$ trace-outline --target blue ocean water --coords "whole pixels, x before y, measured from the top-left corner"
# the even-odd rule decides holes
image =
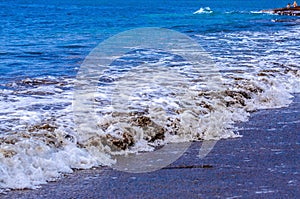
[[[224,33],[242,31],[259,31],[268,32],[284,29],[288,30],[291,26],[298,25],[292,22],[275,23],[271,20],[282,19],[294,20],[294,17],[285,17],[256,13],[259,10],[286,6],[286,1],[233,1],[162,1],[158,0],[150,1],[100,1],[51,1],[47,2],[35,0],[33,1],[0,1],[0,19],[1,71],[1,81],[5,82],[26,77],[33,77],[50,75],[57,76],[74,76],[84,57],[100,42],[117,33],[137,27],[161,27],[173,29],[189,35],[219,33]],[[208,7],[214,12],[210,14],[193,14],[197,9]]]
[[[72,115],[72,104],[74,85],[77,73],[86,56],[101,42],[121,32],[135,28],[152,27],[160,27],[180,32],[196,40],[212,58],[223,77],[226,88],[216,93],[198,88],[189,95],[193,98],[191,111],[200,125],[199,132],[193,132],[185,137],[177,134],[182,126],[186,125],[184,117],[189,115],[182,110],[175,110],[179,103],[168,95],[163,97],[161,87],[149,87],[135,98],[144,102],[152,101],[145,97],[156,100],[158,106],[164,106],[170,113],[165,125],[158,122],[160,114],[147,112],[139,113],[132,118],[128,114],[125,119],[111,112],[108,96],[103,93],[95,100],[101,108],[98,125],[104,133],[119,141],[121,148],[136,151],[147,151],[162,143],[214,139],[225,139],[240,136],[234,129],[234,122],[247,120],[250,112],[263,108],[275,108],[285,106],[291,103],[292,93],[299,92],[300,40],[300,17],[282,16],[261,12],[261,10],[287,6],[287,2],[282,0],[209,1],[183,0],[165,1],[167,0],[139,1],[132,0],[94,1],[89,0],[65,1],[19,0],[15,1],[0,1],[0,189],[27,188],[32,188],[60,177],[62,173],[72,172],[73,168],[89,168],[100,165],[109,165],[114,162],[105,154],[95,152],[95,142],[99,141],[98,137],[83,138],[78,136]],[[127,118],[132,119],[126,123],[136,125],[139,121],[156,118],[155,127],[164,129],[164,135],[155,136],[145,133],[144,137],[137,134],[132,135],[132,143],[124,143],[124,130],[120,124]],[[157,53],[152,58],[149,51],[134,51],[143,62],[156,63],[160,65],[179,65],[177,69],[183,71],[190,65],[169,54]],[[191,88],[197,87],[196,80],[185,84]],[[115,82],[119,74],[109,76],[111,82]],[[126,63],[119,60],[115,62],[121,66]]]

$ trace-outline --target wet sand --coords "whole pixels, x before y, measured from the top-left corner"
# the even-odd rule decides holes
[[[103,198],[273,198],[300,198],[300,192],[300,103],[300,95],[296,94],[292,104],[286,108],[259,111],[252,114],[250,120],[245,123],[238,124],[242,138],[218,141],[211,153],[202,160],[197,157],[202,142],[195,142],[181,158],[174,163],[163,169],[149,173],[135,174],[116,171],[109,168],[101,168],[77,171],[55,182],[51,182],[35,190],[23,190],[11,191],[4,195],[0,195],[0,198]]]

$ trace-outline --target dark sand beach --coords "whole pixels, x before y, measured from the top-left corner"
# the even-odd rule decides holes
[[[300,138],[299,134],[300,126],[300,95],[296,94],[292,104],[286,108],[259,111],[251,114],[250,120],[245,123],[238,124],[239,131],[244,137],[236,139],[222,140],[218,142],[208,156],[201,160],[197,156],[201,142],[195,142],[179,160],[166,168],[150,173],[135,174],[116,171],[109,168],[102,168],[77,171],[57,181],[42,185],[40,189],[11,191],[4,195],[0,195],[0,198],[102,198],[273,198],[300,198]]]

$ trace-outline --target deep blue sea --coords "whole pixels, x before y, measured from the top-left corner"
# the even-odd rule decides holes
[[[112,146],[120,147],[119,154],[123,151],[148,151],[163,143],[240,137],[233,124],[239,121],[246,121],[250,112],[264,108],[274,108],[286,106],[291,102],[293,93],[299,92],[300,42],[300,17],[282,16],[262,12],[260,10],[285,7],[288,2],[281,0],[246,0],[242,1],[232,0],[225,1],[191,0],[177,0],[169,1],[163,0],[141,1],[129,0],[125,1],[117,0],[108,1],[100,0],[55,1],[27,0],[8,1],[2,0],[0,4],[0,190],[19,188],[32,188],[60,177],[62,173],[69,173],[75,168],[90,168],[94,166],[114,164],[107,154],[113,153]],[[149,64],[185,72],[187,78],[184,87],[188,88],[189,112],[185,110],[172,92],[162,88],[164,82],[148,85],[144,82],[136,91],[132,91],[134,98],[129,102],[137,114],[133,114],[119,110],[114,114],[110,107],[109,87],[100,84],[95,106],[99,106],[96,125],[100,127],[100,134],[85,137],[77,132],[73,119],[73,95],[76,76],[86,57],[98,44],[119,33],[136,28],[155,27],[168,29],[182,33],[193,39],[210,55],[223,79],[222,89],[216,90],[202,89],[197,77],[189,70],[191,65],[169,54],[147,51],[132,51],[134,60],[141,59]],[[124,85],[121,78],[132,81],[129,87],[135,87],[134,80],[141,80],[131,74],[125,78],[123,73],[116,74],[107,72],[107,78],[118,85]],[[95,144],[103,134],[109,139],[107,147],[102,148]],[[120,68],[131,63],[130,56],[118,62]],[[187,129],[183,126],[191,126],[192,130],[186,135],[179,132]],[[162,128],[163,133],[155,135],[149,131]],[[143,77],[144,73],[152,75],[143,68],[137,74]],[[134,126],[133,130],[126,133],[127,125]],[[162,118],[159,110],[164,109],[166,116]],[[143,81],[150,80],[152,76],[145,76]],[[151,127],[146,121],[152,120]]]

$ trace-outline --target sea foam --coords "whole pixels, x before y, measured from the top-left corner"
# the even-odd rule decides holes
[[[201,8],[194,12],[193,14],[209,14],[214,12],[209,8],[211,7],[206,7],[202,8],[201,6]]]
[[[76,124],[73,118],[73,109],[72,104],[75,79],[68,77],[45,77],[19,80],[1,86],[0,103],[1,108],[0,121],[0,186],[2,191],[8,189],[35,188],[44,183],[58,178],[65,173],[70,173],[75,169],[86,169],[96,166],[107,166],[116,163],[111,155],[136,153],[143,151],[153,151],[159,146],[169,143],[202,140],[215,140],[233,138],[242,136],[234,129],[234,123],[247,120],[251,112],[259,109],[284,107],[289,105],[293,99],[291,94],[300,92],[299,51],[294,43],[299,37],[299,29],[295,28],[289,31],[281,31],[272,33],[243,31],[227,33],[213,33],[205,35],[195,35],[199,41],[206,44],[213,54],[220,78],[218,78],[217,87],[211,89],[200,79],[205,76],[194,73],[190,63],[173,55],[160,52],[145,50],[136,50],[126,57],[115,62],[114,70],[107,71],[106,77],[100,78],[97,92],[93,99],[95,120],[98,131],[91,135],[78,134]],[[175,71],[184,81],[174,82],[179,86],[171,89],[167,86],[170,82],[168,76],[170,70]],[[152,75],[159,67],[162,79],[151,80]],[[131,98],[124,98],[124,87],[128,90]],[[140,59],[148,65],[139,66]]]

